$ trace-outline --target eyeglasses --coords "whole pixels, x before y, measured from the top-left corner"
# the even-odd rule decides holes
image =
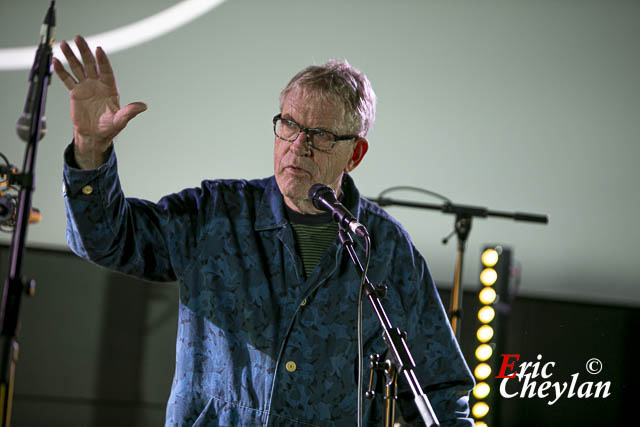
[[[301,125],[292,120],[282,118],[280,113],[273,118],[274,132],[277,137],[288,142],[293,142],[297,139],[301,132],[305,132],[307,145],[312,148],[324,152],[330,152],[333,148],[337,141],[357,138],[359,135],[354,134],[346,135],[336,135],[323,129],[315,128],[308,128]]]

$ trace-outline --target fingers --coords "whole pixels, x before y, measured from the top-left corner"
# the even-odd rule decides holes
[[[84,69],[86,73],[89,78],[97,78],[98,76],[96,66],[96,62],[94,57],[87,43],[83,37],[78,34],[74,39],[75,43],[79,50],[84,64]]]
[[[78,81],[82,81],[86,78],[84,69],[82,65],[75,55],[66,41],[62,41],[60,44],[61,49],[73,73]]]
[[[96,56],[97,62],[100,78],[103,82],[109,86],[115,86],[115,78],[113,70],[107,56],[101,47],[96,48]]]
[[[76,86],[77,82],[65,69],[61,62],[57,58],[53,58],[53,67],[55,72],[68,90],[72,90]]]
[[[61,49],[66,58],[73,73],[77,81],[81,81],[88,77],[89,78],[98,78],[98,72],[96,66],[96,60],[91,51],[87,43],[83,37],[78,34],[74,39],[80,53],[83,63],[80,62],[66,41],[62,41],[60,44]]]
[[[139,114],[147,109],[147,105],[141,102],[135,102],[127,105],[121,109],[117,112],[114,118],[114,124],[118,130],[122,130],[126,126],[129,121]]]

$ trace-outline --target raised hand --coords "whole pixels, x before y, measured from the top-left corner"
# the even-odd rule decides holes
[[[98,167],[107,160],[109,150],[115,137],[127,124],[136,115],[147,109],[146,104],[139,102],[131,103],[120,109],[119,97],[114,74],[108,59],[101,47],[97,48],[94,56],[84,38],[79,35],[75,37],[75,42],[80,52],[83,64],[79,61],[69,46],[65,41],[61,42],[61,49],[67,60],[73,76],[69,73],[58,59],[54,58],[53,65],[56,73],[70,92],[71,116],[74,128],[74,151],[77,163],[83,169],[90,169]]]

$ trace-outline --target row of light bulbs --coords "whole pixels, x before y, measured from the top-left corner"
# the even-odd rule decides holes
[[[471,410],[473,415],[476,420],[475,425],[478,427],[488,427],[485,421],[477,421],[485,417],[489,411],[489,405],[483,399],[487,398],[491,391],[491,389],[487,381],[491,374],[491,367],[488,362],[493,353],[493,347],[489,344],[494,336],[494,330],[491,324],[495,317],[495,310],[493,305],[497,298],[497,294],[493,286],[498,278],[498,272],[493,268],[498,263],[500,254],[498,253],[499,247],[486,249],[481,256],[481,260],[483,267],[480,276],[480,280],[484,287],[481,290],[478,295],[479,300],[483,305],[478,312],[478,319],[482,324],[478,329],[476,335],[479,344],[475,352],[475,357],[479,361],[474,370],[474,375],[477,383],[473,391],[473,395],[477,400]]]

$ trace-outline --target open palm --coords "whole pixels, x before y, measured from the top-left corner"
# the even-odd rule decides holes
[[[136,102],[120,108],[118,92],[114,74],[108,59],[102,48],[97,47],[95,57],[86,42],[81,36],[76,36],[75,41],[82,58],[82,64],[65,41],[61,43],[61,47],[70,67],[72,74],[67,71],[59,60],[54,59],[54,70],[70,92],[71,117],[74,128],[74,139],[76,146],[76,152],[91,157],[93,153],[99,155],[107,151],[116,135],[124,128],[131,119],[147,108],[144,103]]]

